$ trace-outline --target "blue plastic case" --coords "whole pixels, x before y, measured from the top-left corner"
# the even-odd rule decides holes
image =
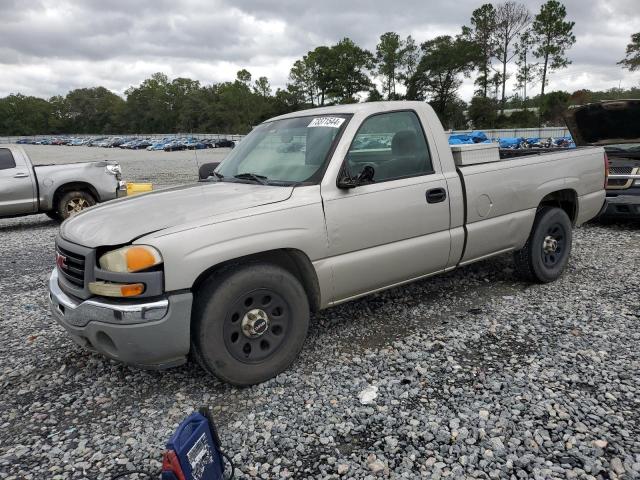
[[[207,418],[200,413],[195,412],[188,416],[180,425],[174,434],[169,440],[166,446],[168,450],[173,450],[178,458],[185,480],[222,480],[224,468],[222,456],[217,441],[211,431],[213,427]],[[161,480],[177,480],[176,476],[170,472],[163,472]]]

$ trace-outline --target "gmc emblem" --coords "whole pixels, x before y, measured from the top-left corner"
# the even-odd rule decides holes
[[[67,264],[66,263],[67,257],[57,252],[56,253],[56,266],[60,269],[62,270],[67,268]]]

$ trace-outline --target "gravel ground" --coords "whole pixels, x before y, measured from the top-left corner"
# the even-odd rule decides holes
[[[69,340],[47,311],[46,281],[53,262],[53,240],[58,227],[42,215],[0,221],[0,304],[2,336],[0,363],[0,478],[108,478],[124,468],[158,469],[164,444],[182,418],[201,405],[212,405],[224,445],[238,467],[238,478],[571,478],[586,479],[640,478],[640,309],[636,291],[640,290],[638,224],[592,225],[576,230],[570,267],[559,281],[548,285],[530,285],[514,280],[510,256],[501,256],[435,278],[367,297],[314,315],[310,334],[300,359],[286,372],[263,384],[243,390],[222,384],[193,364],[163,372],[138,371],[83,351]],[[364,405],[358,395],[376,390],[377,397]]]

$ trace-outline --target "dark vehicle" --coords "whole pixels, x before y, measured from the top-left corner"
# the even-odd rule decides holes
[[[234,148],[236,143],[232,141],[227,139],[218,139],[220,140],[216,140],[214,144],[215,148]]]
[[[146,140],[142,140],[134,142],[130,146],[130,148],[135,150],[144,149],[145,149],[153,144],[150,141]]]
[[[569,109],[565,119],[577,146],[592,145],[603,146],[608,157],[609,165],[606,189],[607,206],[602,215],[603,218],[640,218],[640,99],[603,101]]]
[[[183,142],[179,141],[173,141],[166,144],[163,149],[165,151],[179,151],[184,150],[187,148],[185,144]]]

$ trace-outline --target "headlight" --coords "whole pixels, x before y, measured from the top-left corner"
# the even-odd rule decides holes
[[[107,173],[114,174],[112,175],[117,175],[122,173],[121,168],[119,164],[116,164],[112,165],[107,165],[105,168]]]
[[[156,249],[150,246],[138,245],[132,245],[111,251],[101,256],[99,260],[99,264],[102,269],[113,272],[136,272],[144,270],[159,264],[163,262],[160,252]]]

